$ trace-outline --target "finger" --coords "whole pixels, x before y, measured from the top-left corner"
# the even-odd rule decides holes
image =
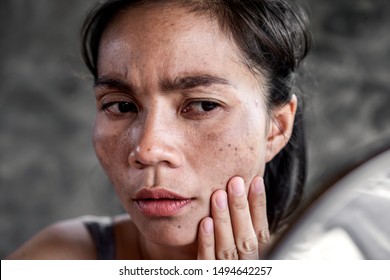
[[[201,260],[215,260],[215,252],[214,231],[214,226],[212,218],[208,217],[205,217],[200,223],[200,224],[198,232],[198,259]]]
[[[255,231],[253,227],[249,206],[248,199],[245,191],[245,187],[244,180],[239,177],[234,177],[229,181],[228,186],[228,191],[229,207],[235,241],[238,253],[240,259],[259,259],[258,243]]]
[[[255,177],[250,186],[248,199],[249,201],[250,209],[252,220],[253,225],[257,239],[261,247],[267,246],[270,242],[270,238],[266,206],[266,196],[263,178],[259,177]]]
[[[227,199],[227,193],[222,190],[218,190],[212,195],[211,202],[211,209],[212,217],[214,222],[215,242],[215,253],[217,259],[224,259],[229,260],[234,259],[238,259],[237,249],[236,248],[233,233],[229,211]]]

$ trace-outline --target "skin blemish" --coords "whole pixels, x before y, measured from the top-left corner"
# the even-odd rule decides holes
[[[224,150],[221,148],[218,150],[221,152]]]
[[[214,141],[218,139],[218,134],[214,133],[210,133],[207,135],[207,139],[210,141]]]
[[[231,147],[231,144],[228,144],[228,147]]]

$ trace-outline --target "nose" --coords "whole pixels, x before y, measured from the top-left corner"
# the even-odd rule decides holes
[[[145,119],[141,126],[137,129],[138,131],[134,147],[130,152],[129,157],[129,163],[131,167],[138,169],[143,169],[147,167],[161,165],[165,165],[171,168],[176,168],[180,166],[182,162],[181,154],[178,146],[174,143],[178,143],[176,129],[172,122],[164,120],[161,114],[149,114]]]

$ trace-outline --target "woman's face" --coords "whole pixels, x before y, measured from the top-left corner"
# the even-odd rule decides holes
[[[104,33],[101,41],[98,62],[98,77],[95,88],[98,111],[96,117],[93,140],[97,156],[116,189],[122,203],[144,237],[159,244],[174,245],[183,245],[195,242],[199,221],[210,214],[210,196],[217,189],[226,189],[227,181],[234,176],[243,176],[247,187],[254,176],[263,174],[265,165],[268,122],[265,105],[265,91],[260,78],[256,79],[242,61],[239,50],[222,32],[214,19],[198,15],[176,6],[165,7],[133,8],[117,16]]]

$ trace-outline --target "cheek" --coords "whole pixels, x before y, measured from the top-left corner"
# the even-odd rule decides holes
[[[219,151],[226,162],[225,167],[230,172],[231,176],[241,176],[246,182],[252,180],[254,176],[261,174],[264,169],[265,142],[262,135],[250,132],[250,133],[243,134],[228,135],[224,144],[224,147],[220,147]]]
[[[112,155],[113,148],[116,144],[112,141],[113,139],[114,138],[107,134],[107,133],[99,124],[95,124],[94,130],[93,133],[93,144],[95,151],[96,155],[104,169],[106,169],[109,165],[110,167],[110,155]]]
[[[121,177],[122,170],[121,166],[126,166],[128,157],[125,148],[129,145],[126,145],[122,139],[123,137],[116,132],[121,131],[117,129],[111,125],[105,125],[104,122],[98,122],[98,120],[95,124],[93,134],[93,144],[97,158],[98,158],[100,163],[112,182],[115,186],[115,178]]]
[[[226,188],[226,183],[234,176],[239,176],[243,178],[248,185],[256,175],[263,175],[265,164],[265,135],[261,126],[250,123],[239,122],[236,126],[230,125],[228,129],[214,130],[210,132],[201,133],[203,136],[195,148],[196,152],[197,161],[193,160],[200,165],[195,168],[199,169],[198,174],[204,174],[203,178],[207,178],[213,187],[212,191]]]

